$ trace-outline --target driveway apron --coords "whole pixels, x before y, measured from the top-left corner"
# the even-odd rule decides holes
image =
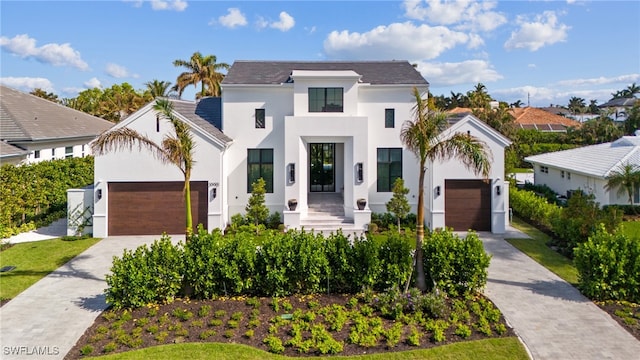
[[[121,256],[125,248],[134,249],[143,244],[150,244],[161,236],[121,236],[106,238],[97,243],[64,265],[40,280],[0,308],[0,340],[1,348],[0,359],[63,359],[68,352],[100,313],[107,308],[104,291],[106,287],[105,278],[111,267],[113,256]],[[181,240],[180,236],[172,236],[173,243]]]
[[[479,234],[488,253],[492,254],[485,294],[495,303],[527,347],[533,359],[540,360],[563,360],[567,359],[586,360],[595,360],[610,359],[623,360],[640,359],[640,342],[623,328],[605,312],[585,297],[574,287],[536,262],[504,240],[504,238],[527,237],[522,232],[512,229],[505,235],[497,235],[486,233]]]

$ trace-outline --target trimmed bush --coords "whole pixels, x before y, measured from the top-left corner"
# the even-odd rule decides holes
[[[623,300],[640,303],[640,241],[626,237],[620,232],[612,234],[601,224],[594,234],[586,242],[579,244],[575,251],[575,264],[579,274],[579,287],[583,294],[594,300]]]
[[[534,192],[525,190],[520,190],[515,187],[511,187],[509,191],[509,201],[514,213],[524,219],[531,221],[535,224],[548,229],[552,229],[551,219],[559,217],[563,209],[558,206],[547,203],[546,199],[535,194]]]

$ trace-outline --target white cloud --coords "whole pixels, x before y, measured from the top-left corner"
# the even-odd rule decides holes
[[[123,66],[112,63],[108,63],[106,66],[105,71],[109,76],[116,78],[122,78],[130,76],[130,75],[127,69]]]
[[[305,31],[306,31],[310,34],[311,34],[315,33],[317,29],[316,30],[316,26],[311,26],[313,27],[305,27]]]
[[[47,92],[54,92],[53,84],[49,80],[45,78],[33,77],[0,77],[0,83],[6,86],[18,89],[29,92],[34,89],[39,88]]]
[[[444,52],[460,44],[470,43],[470,37],[462,32],[453,31],[441,26],[433,27],[426,25],[417,26],[410,22],[394,23],[387,26],[379,26],[367,32],[359,33],[346,30],[331,32],[324,42],[324,49],[329,57],[343,59],[356,58],[379,59],[418,59],[425,60],[435,58]]]
[[[451,25],[460,30],[482,31],[485,32],[491,31],[504,24],[507,20],[503,14],[492,10],[497,6],[497,1],[488,1],[478,2],[466,0],[447,1],[437,0],[405,0],[403,4],[407,18],[423,21],[427,21],[433,24],[444,25]]]
[[[519,49],[523,48],[532,51],[536,51],[544,46],[566,41],[568,31],[570,27],[564,24],[558,22],[555,12],[551,11],[546,11],[542,14],[538,14],[532,21],[523,16],[518,16],[516,21],[520,28],[516,31],[512,31],[510,39],[503,45],[507,49]]]
[[[36,40],[30,37],[26,34],[17,35],[11,39],[3,36],[0,37],[0,46],[9,52],[24,58],[32,58],[40,62],[51,64],[55,66],[71,66],[84,71],[89,70],[89,66],[81,57],[80,52],[72,48],[69,43],[60,44],[54,43],[46,44],[40,47],[36,47]]]
[[[531,63],[527,65],[528,68],[532,68],[533,69],[537,68],[537,66],[538,65]]]
[[[575,79],[558,81],[556,85],[569,87],[582,86],[602,85],[615,84],[629,84],[640,81],[640,74],[629,74],[613,77],[603,77],[583,79]]]
[[[269,27],[277,29],[284,32],[285,32],[289,30],[294,27],[295,23],[295,21],[293,17],[287,13],[283,11],[279,14],[279,21],[271,23]]]
[[[247,21],[245,15],[237,8],[228,8],[228,14],[219,17],[218,22],[225,27],[230,28],[235,28],[239,26],[243,26],[247,25]]]
[[[169,1],[165,0],[153,0],[150,2],[153,10],[174,10],[179,12],[183,11],[187,8],[188,4],[186,1],[180,0],[173,0]]]
[[[295,23],[294,18],[284,11],[279,14],[279,21],[270,22],[263,17],[259,16],[256,22],[256,27],[259,29],[263,29],[268,27],[276,29],[285,32],[289,30],[294,27]]]
[[[102,88],[102,84],[98,78],[94,77],[83,83],[84,86],[88,89],[98,88]]]
[[[481,60],[468,60],[463,62],[453,63],[439,63],[417,62],[418,66],[417,68],[433,87],[450,86],[454,85],[475,84],[481,82],[485,84],[491,82],[499,80],[503,78],[487,61]]]

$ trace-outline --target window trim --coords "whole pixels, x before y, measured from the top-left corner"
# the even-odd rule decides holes
[[[39,159],[41,156],[40,150],[35,150],[34,153],[34,159]]]
[[[74,147],[72,146],[66,146],[65,149],[65,157],[63,158],[72,158],[74,153]],[[71,152],[69,152],[69,150],[70,148]]]
[[[308,103],[308,113],[344,113],[344,87],[310,87],[307,89]],[[328,90],[339,90],[340,97],[339,102],[340,102],[339,107],[333,110],[326,107],[333,104],[327,102],[328,94]],[[317,90],[324,90],[322,99],[318,99],[312,102],[312,92]],[[323,102],[321,110],[314,110],[317,101],[319,104],[319,100],[323,100]]]
[[[402,178],[403,170],[403,149],[394,147],[384,148],[376,148],[376,191],[380,193],[392,192],[393,188],[393,184],[397,178]],[[382,150],[388,150],[388,159],[386,163],[388,166],[388,174],[385,175],[388,179],[388,189],[384,188],[381,188],[380,175],[380,164],[384,162],[379,161],[380,154],[378,153]],[[400,156],[399,165],[400,163],[400,176],[392,176],[392,172],[391,168],[393,163],[398,163],[391,160],[391,150],[398,151]]]
[[[386,108],[385,111],[385,128],[395,128],[395,109],[393,108]],[[389,120],[389,114],[391,114],[391,118]]]
[[[253,181],[259,178],[264,178],[266,185],[265,189],[267,193],[274,193],[274,182],[273,184],[274,168],[273,164],[274,162],[274,148],[254,148],[252,149],[247,149],[247,193],[251,194],[252,189],[251,173],[250,166],[258,163],[260,176]],[[250,162],[250,152],[259,150],[259,162]],[[271,162],[263,162],[263,154],[269,151],[271,152]],[[265,178],[266,169],[266,165],[271,165],[271,178],[269,179]],[[263,170],[263,165],[265,167]]]
[[[256,108],[254,114],[255,128],[258,129],[265,129],[266,127],[266,110],[263,108]],[[261,117],[262,123],[258,122]]]

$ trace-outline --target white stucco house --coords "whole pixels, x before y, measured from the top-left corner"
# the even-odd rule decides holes
[[[113,126],[111,122],[39,97],[4,86],[0,86],[0,164],[21,164],[73,157],[83,157],[91,154],[88,144],[99,134]]]
[[[525,157],[525,161],[530,162],[534,168],[534,184],[539,185],[546,185],[560,195],[569,195],[571,191],[578,189],[595,196],[595,201],[602,205],[629,204],[627,194],[618,194],[618,189],[606,189],[607,177],[614,172],[619,170],[621,165],[628,164],[640,165],[640,136],[625,136],[615,141],[573,149]],[[634,196],[634,203],[640,203],[640,190],[636,188]]]
[[[370,221],[372,212],[386,212],[386,203],[392,196],[391,187],[396,178],[402,177],[410,191],[408,197],[414,213],[417,205],[418,164],[416,157],[401,144],[400,131],[404,121],[410,119],[413,105],[412,88],[416,87],[427,96],[428,82],[407,61],[332,62],[237,61],[230,68],[222,84],[222,98],[204,98],[197,102],[173,100],[175,114],[190,126],[196,142],[196,164],[191,178],[194,223],[202,223],[206,229],[225,228],[234,214],[243,213],[251,193],[251,184],[260,177],[267,183],[266,204],[272,212],[279,211],[287,228],[364,230]],[[163,165],[144,150],[129,152],[117,152],[95,157],[94,236],[136,234],[183,233],[182,173],[171,165]],[[505,231],[508,205],[508,188],[504,182],[504,148],[510,144],[509,140],[470,114],[451,119],[451,126],[443,136],[462,131],[477,136],[487,144],[493,156],[491,173],[487,179],[474,174],[457,161],[429,164],[426,182],[426,225],[431,228],[450,226],[457,230],[471,229],[501,233]],[[130,127],[160,141],[170,126],[152,110],[153,104],[149,104],[114,127]],[[366,199],[366,207],[359,209],[357,199]],[[298,201],[295,209],[287,207],[290,199]]]

